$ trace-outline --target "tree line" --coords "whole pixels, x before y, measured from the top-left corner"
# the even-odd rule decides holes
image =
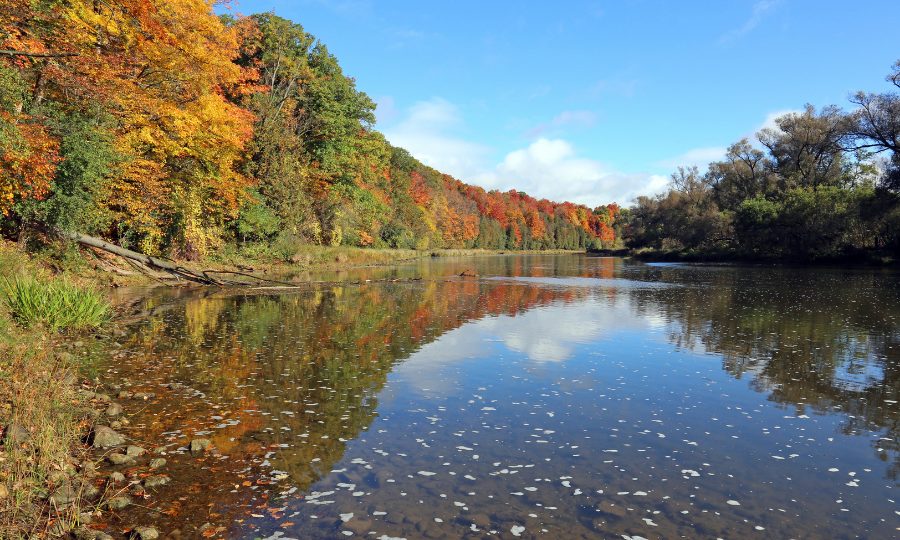
[[[626,233],[628,244],[634,248],[713,254],[718,253],[758,259],[831,260],[862,256],[895,257],[900,251],[900,96],[897,91],[874,93],[861,91],[848,97],[855,109],[847,112],[832,104],[819,109],[807,104],[804,110],[777,117],[774,128],[765,128],[756,134],[757,146],[745,138],[729,147],[723,160],[711,162],[703,174],[696,166],[678,167],[665,194],[638,197],[632,206]],[[900,60],[885,79],[900,89]]]
[[[34,231],[74,231],[100,236],[144,253],[196,259],[227,244],[269,245],[279,242],[406,248],[580,249],[615,245],[628,212],[613,204],[595,208],[536,199],[524,193],[489,191],[464,183],[419,162],[405,150],[391,145],[375,128],[375,104],[343,71],[327,47],[297,24],[268,12],[245,17],[215,15],[213,0],[125,0],[56,2],[0,0],[0,232],[8,238],[26,239]]]

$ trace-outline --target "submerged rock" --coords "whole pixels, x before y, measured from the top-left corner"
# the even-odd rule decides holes
[[[116,403],[111,403],[107,408],[105,412],[106,415],[111,418],[113,417],[117,417],[122,414],[124,410],[122,406]]]
[[[210,439],[205,439],[201,438],[192,440],[190,444],[190,449],[192,453],[198,453],[204,451],[208,449],[211,443]]]
[[[122,465],[133,461],[133,457],[128,455],[117,453],[112,453],[107,456],[107,460],[115,465]]]
[[[151,476],[144,479],[144,488],[151,488],[163,486],[169,483],[171,479],[166,476]]]
[[[109,483],[114,484],[124,483],[126,481],[126,477],[122,473],[118,472],[114,472],[109,475],[108,480]]]
[[[158,531],[153,527],[134,527],[132,534],[132,538],[138,540],[156,540],[159,536]]]
[[[129,445],[126,450],[126,455],[134,457],[138,457],[142,455],[147,453],[147,450],[141,447]]]
[[[156,459],[152,459],[149,463],[149,468],[152,469],[156,469],[161,467],[165,465],[167,461],[163,458],[154,458]]]
[[[83,526],[81,526],[71,531],[71,534],[78,540],[113,540],[111,536],[101,531],[96,530]]]
[[[131,504],[131,499],[126,496],[120,496],[107,500],[104,504],[105,507],[111,510],[120,510],[126,507]]]
[[[107,426],[95,426],[93,431],[92,444],[95,447],[105,448],[108,447],[117,446],[125,443],[125,437],[114,431],[114,430]]]

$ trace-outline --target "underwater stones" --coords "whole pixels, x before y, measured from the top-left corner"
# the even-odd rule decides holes
[[[111,484],[118,484],[123,483],[127,480],[123,473],[117,472],[112,472],[108,477],[108,482]]]
[[[190,444],[190,451],[193,453],[199,453],[208,449],[211,443],[209,439],[200,438],[202,439],[193,439]]]
[[[341,527],[358,535],[362,535],[368,532],[372,526],[372,521],[367,519],[354,518],[343,523]]]
[[[117,453],[112,453],[107,456],[107,460],[111,463],[115,465],[123,465],[132,461],[133,461],[133,457],[128,455]]]
[[[122,406],[116,403],[111,403],[107,408],[105,412],[106,416],[112,418],[120,416],[124,410]]]
[[[403,524],[405,517],[402,513],[395,511],[386,513],[388,514],[384,516],[384,521],[391,524]]]
[[[147,450],[141,447],[130,445],[126,448],[126,455],[133,457],[138,457],[142,455],[147,453]]]
[[[151,488],[160,487],[169,483],[171,479],[166,476],[151,476],[144,479],[144,488]]]
[[[105,507],[110,510],[120,510],[126,507],[131,504],[131,499],[126,496],[120,496],[107,500],[104,504]]]
[[[159,536],[157,529],[153,527],[136,527],[132,530],[132,534],[131,538],[135,540],[156,540]]]
[[[162,458],[155,458],[149,461],[149,468],[152,469],[156,469],[161,467],[165,465],[166,463],[166,459]]]
[[[93,431],[92,444],[95,447],[103,448],[121,445],[125,443],[125,438],[108,426],[95,426]]]

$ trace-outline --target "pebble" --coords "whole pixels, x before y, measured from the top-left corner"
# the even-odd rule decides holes
[[[120,496],[107,500],[105,503],[106,508],[113,510],[119,510],[124,508],[131,504],[131,499],[126,496]]]
[[[1,483],[0,484],[0,500],[5,499],[9,496],[8,488],[7,488],[5,484]]]
[[[151,476],[144,479],[144,488],[151,488],[163,486],[170,482],[170,478],[166,476]]]
[[[116,465],[122,465],[133,461],[133,457],[128,455],[117,453],[112,453],[107,456],[107,460]]]
[[[156,459],[152,459],[149,463],[149,468],[152,469],[156,469],[161,467],[165,465],[167,461],[163,458],[154,458]]]
[[[69,483],[59,487],[49,498],[51,504],[59,508],[64,507],[75,501],[79,496]]]
[[[116,403],[112,403],[106,408],[105,414],[109,417],[116,417],[122,414],[124,410],[122,406]]]
[[[126,481],[126,477],[120,472],[114,472],[109,475],[108,479],[109,483],[114,484],[123,483]]]
[[[126,455],[134,457],[138,457],[142,455],[147,453],[147,450],[141,447],[129,445],[126,450]]]
[[[141,540],[156,540],[159,536],[158,531],[153,527],[136,527],[133,529],[133,533],[132,537]]]
[[[190,444],[190,449],[192,453],[203,452],[201,451],[207,450],[211,443],[210,439],[205,439],[201,438],[192,440]]]
[[[100,447],[102,448],[121,445],[125,443],[125,438],[108,426],[95,426],[93,432],[92,445],[95,447]]]

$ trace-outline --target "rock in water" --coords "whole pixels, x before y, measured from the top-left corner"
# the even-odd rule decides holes
[[[211,443],[210,439],[193,439],[190,445],[190,449],[192,453],[196,453],[204,451],[208,449]]]
[[[108,480],[109,484],[116,484],[123,483],[127,480],[123,473],[118,472],[114,472],[109,475]]]
[[[131,503],[131,499],[126,496],[121,496],[110,499],[105,502],[106,507],[111,510],[120,510],[126,507]]]
[[[116,417],[122,414],[124,410],[122,406],[116,403],[111,403],[107,408],[105,412],[107,416],[111,418]]]
[[[139,540],[156,540],[159,536],[158,531],[153,527],[135,527],[133,530],[133,534],[132,538]]]
[[[138,457],[148,452],[147,450],[141,447],[129,445],[126,450],[126,455],[134,457]]]
[[[161,467],[165,465],[167,461],[163,458],[154,458],[156,459],[152,459],[149,463],[149,468],[152,469],[156,469]]]
[[[125,438],[107,426],[95,426],[93,434],[92,443],[93,446],[102,448],[116,446],[120,445],[125,443]]]
[[[144,479],[144,488],[153,488],[163,486],[170,482],[170,478],[166,476],[151,476]]]
[[[115,465],[122,465],[133,461],[133,457],[128,455],[117,453],[113,453],[107,456],[108,461],[109,461]]]
[[[21,444],[27,442],[31,439],[31,435],[29,431],[20,425],[14,424],[9,424],[4,431],[4,443]]]

